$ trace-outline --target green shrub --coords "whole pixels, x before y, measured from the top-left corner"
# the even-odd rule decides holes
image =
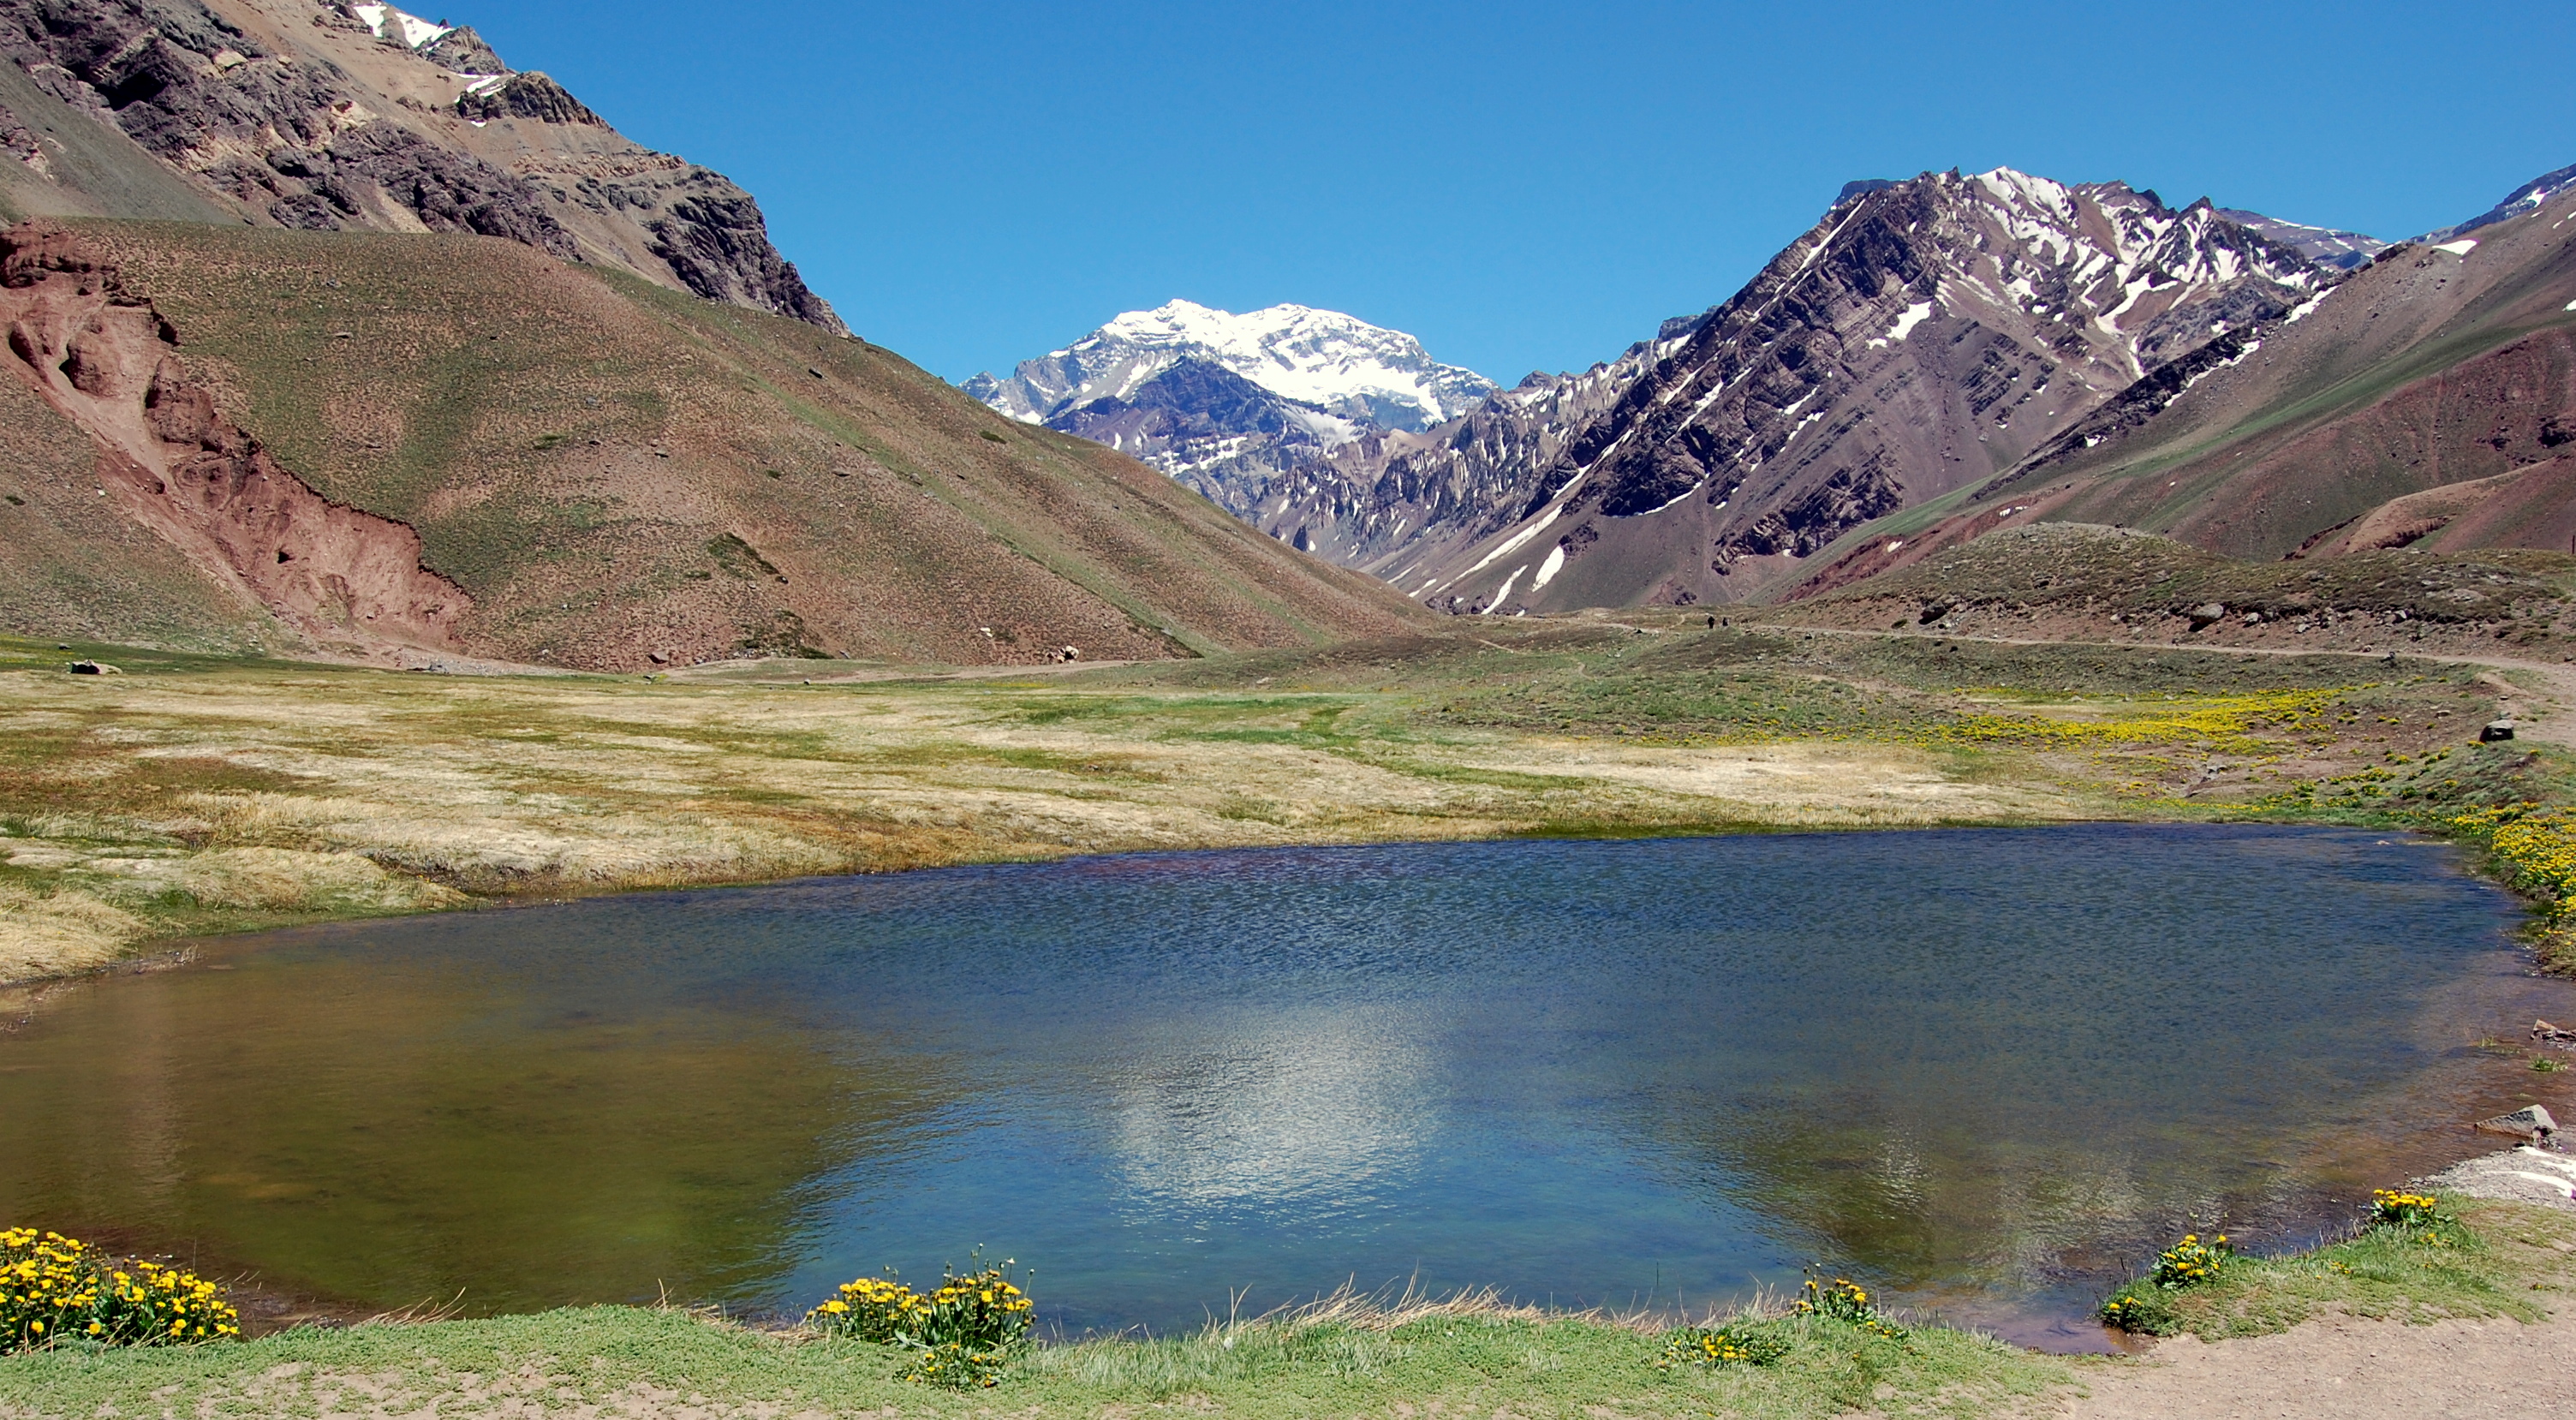
[[[2160,1253],[2149,1279],[2156,1286],[2169,1291],[2214,1282],[2234,1255],[2227,1236],[2221,1233],[2205,1244],[2197,1234],[2187,1234],[2180,1243]]]
[[[239,1312],[221,1299],[214,1284],[189,1273],[144,1260],[119,1263],[76,1240],[32,1229],[0,1229],[0,1353],[67,1343],[119,1345],[188,1344],[239,1337]]]
[[[1866,1290],[1850,1279],[1837,1277],[1821,1285],[1812,1271],[1802,1286],[1802,1295],[1793,1308],[1794,1314],[1840,1321],[1892,1340],[1903,1340],[1907,1332],[1879,1313]]]
[[[1768,1366],[1786,1356],[1792,1347],[1788,1341],[1756,1323],[1740,1321],[1714,1328],[1684,1327],[1667,1334],[1664,1351],[1649,1364],[1664,1370],[1687,1366],[1712,1369],[1732,1365]]]
[[[2457,1223],[2457,1218],[2438,1212],[2438,1200],[2431,1195],[2381,1189],[2373,1191],[2372,1225],[2417,1229]]]
[[[1033,1302],[1007,1275],[1013,1259],[963,1275],[946,1274],[939,1289],[926,1296],[892,1279],[862,1278],[839,1287],[838,1294],[807,1313],[806,1322],[829,1335],[901,1347],[911,1354],[903,1378],[961,1389],[994,1386],[1011,1353],[1022,1343],[1033,1321]]]
[[[2171,1304],[2172,1294],[2217,1281],[2237,1256],[2223,1233],[2204,1243],[2196,1232],[2160,1253],[2149,1275],[2118,1288],[2100,1307],[2096,1315],[2109,1327],[2144,1335],[2163,1336],[2176,1334],[2182,1327],[2179,1311]]]
[[[890,1343],[911,1329],[914,1314],[924,1301],[917,1292],[897,1281],[864,1277],[840,1286],[837,1296],[806,1313],[805,1322],[827,1334],[881,1344]]]

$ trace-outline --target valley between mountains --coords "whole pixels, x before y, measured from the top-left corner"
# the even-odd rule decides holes
[[[561,893],[1150,846],[2249,812],[2392,812],[2510,792],[2553,803],[2566,766],[2547,745],[2407,800],[2383,776],[2503,714],[2555,734],[2576,622],[2576,168],[2544,174],[2460,224],[2397,242],[2126,186],[1998,170],[1853,181],[1741,289],[1584,370],[1500,384],[1356,316],[1291,304],[1240,314],[1177,298],[958,389],[850,331],[770,242],[756,202],[719,174],[634,144],[545,74],[516,69],[469,27],[340,0],[69,0],[0,6],[0,372],[0,633],[13,635],[5,975],[55,973],[190,930]],[[79,655],[124,674],[63,678]]]
[[[2575,1235],[2552,1173],[2512,1194],[2350,1207],[2351,1190],[2451,1162],[2471,1120],[2576,1110],[2560,1027],[2480,1023],[2234,1032],[2249,1099],[2305,1068],[2302,1089],[2403,1118],[2365,1145],[2226,1137],[2189,1071],[2239,983],[2244,914],[2194,844],[2329,857],[2376,931],[2371,893],[2457,898],[2419,977],[2483,1004],[2552,999],[2576,971],[2576,167],[2413,237],[2000,166],[1859,179],[1583,369],[1505,382],[1360,314],[1151,288],[952,384],[871,338],[866,305],[775,242],[754,194],[721,173],[636,141],[469,25],[354,0],[0,0],[0,1050],[123,986],[217,978],[218,935],[396,916],[509,934],[569,899],[1094,855],[1544,838],[1842,834],[1679,847],[1776,847],[1773,898],[1693,894],[1752,868],[1616,881],[1528,957],[1607,1000],[1606,1018],[1693,1010],[1597,967],[1583,933],[1629,933],[1619,882],[1674,882],[1677,932],[1766,932],[1762,900],[1814,911],[1824,941],[1907,942],[1815,864],[1820,844],[1956,854],[1964,953],[1894,962],[1904,1026],[2000,1055],[2040,1037],[2159,1109],[2279,1243],[2157,1292],[2153,1151],[2013,1154],[2010,1090],[1962,1085],[1932,1131],[1828,1077],[1881,1053],[1887,1099],[1922,1089],[1910,1048],[1819,1049],[1815,1089],[1740,1136],[1703,1128],[1778,1083],[1726,1077],[1691,1097],[1684,1032],[1577,1093],[1587,1128],[1546,1139],[1507,1102],[1508,1147],[1550,1161],[1635,1142],[1667,1222],[1792,1247],[1919,1302],[1903,1321],[1819,1271],[1804,1308],[1559,1310],[1480,1293],[1358,1297],[1140,1340],[1128,1332],[989,1352],[839,1334],[832,1312],[750,1323],[612,1291],[548,1291],[574,1237],[608,1237],[622,1267],[722,1232],[770,1309],[937,1153],[1006,1191],[1076,1134],[973,1159],[1022,1092],[940,1094],[966,1057],[1110,1032],[1000,970],[925,989],[921,1019],[971,997],[1001,1024],[906,1057],[872,924],[778,950],[851,955],[836,1044],[773,1056],[732,1039],[672,1047],[669,1075],[510,1064],[609,1028],[592,999],[732,945],[607,930],[566,1000],[488,1073],[421,1065],[457,1173],[359,1170],[346,1188],[309,1160],[372,1131],[376,1096],[277,1068],[279,1098],[361,1103],[159,1191],[103,1247],[191,1247],[219,1212],[256,1219],[228,1283],[270,1331],[248,1343],[130,1350],[13,1330],[0,1292],[0,1420],[139,1409],[225,1414],[2219,1414],[2259,1381],[2311,1408],[2386,1348],[2394,1366],[2357,1389],[2426,1409],[2485,1394],[2491,1368],[2563,1355]],[[1475,979],[1409,1024],[1299,1010],[1260,1049],[1218,1010],[1205,1048],[1139,1069],[1048,1065],[1116,1107],[1076,1189],[995,1193],[1073,1251],[1091,1207],[1201,1210],[1144,1271],[1283,1208],[1293,1160],[1319,1237],[1441,1216],[1436,1194],[1367,1195],[1444,1148],[1415,1039],[1528,983]],[[65,1089],[59,1138],[15,1148],[0,1203],[102,1209],[101,1174],[177,1178],[173,1099],[214,1098],[269,1058],[181,1010],[102,1037],[112,1109]],[[2115,839],[2087,850],[2085,883],[2142,877],[2132,924],[2163,933],[2182,896],[2216,923],[2216,969],[2118,995],[2051,971],[2126,902],[2013,863],[2025,839],[1865,830],[2144,823],[2173,834],[2156,875]],[[413,1207],[469,1270],[508,1248],[542,1284],[521,1295],[603,1305],[498,1318],[358,1305]],[[1393,955],[1474,936],[1454,897],[1242,895],[1264,950],[1316,902]],[[566,1183],[512,1194],[498,1157],[544,1169],[584,1153],[559,1125],[631,1115],[623,1207],[580,1221]],[[2162,1368],[2009,1346],[1976,1325],[2048,1292],[2048,1345],[2175,1334]],[[1160,950],[1180,896],[1107,926],[995,919],[1068,958]],[[2034,908],[2047,967],[1998,971],[1981,911]],[[2009,1011],[1938,1001],[1933,977],[2014,979]],[[2302,1040],[2392,1065],[2365,1095]],[[334,1007],[290,1000],[240,1037],[308,1030]],[[700,1000],[641,1021],[621,1047],[658,1053]],[[1196,958],[1223,1011],[1253,974]],[[1625,1228],[1570,1168],[1544,1185]],[[736,1162],[782,1181],[747,1204],[723,1180]],[[1897,866],[1877,902],[1942,896]],[[531,1231],[475,1233],[497,1198]]]
[[[633,144],[544,74],[514,69],[469,27],[337,0],[71,0],[0,10],[0,216],[0,631],[13,635],[2,976],[48,975],[188,931],[556,894],[1116,849],[1401,838],[2399,809],[2508,791],[2553,803],[2565,767],[2549,744],[2408,800],[2381,774],[2504,714],[2553,740],[2576,642],[2576,168],[2543,175],[2472,220],[2399,243],[2107,182],[2068,183],[2006,169],[1853,182],[1740,291],[1583,371],[1498,384],[1397,331],[1297,304],[1238,315],[1180,298],[956,389],[849,331],[769,242],[755,202],[719,175]],[[124,674],[63,678],[78,655]]]

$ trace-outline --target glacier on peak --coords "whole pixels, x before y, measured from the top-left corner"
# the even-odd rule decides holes
[[[1177,298],[1151,310],[1125,312],[1065,348],[1020,364],[1007,380],[981,373],[964,386],[972,396],[1023,422],[1046,423],[1103,399],[1123,399],[1185,359],[1197,358],[1227,369],[1275,395],[1369,428],[1415,430],[1444,422],[1470,409],[1498,386],[1471,370],[1434,361],[1412,335],[1375,326],[1343,313],[1290,304],[1239,314]]]

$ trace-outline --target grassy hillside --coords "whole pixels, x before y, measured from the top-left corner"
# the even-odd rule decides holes
[[[222,409],[324,496],[417,527],[426,563],[472,596],[458,650],[520,662],[627,670],[756,652],[975,663],[1037,661],[1074,645],[1086,659],[1157,657],[1394,630],[1421,614],[1376,582],[1308,558],[1253,532],[1146,467],[1092,444],[1006,422],[890,352],[782,318],[699,300],[486,237],[265,231],[197,224],[85,221],[76,229],[173,323],[191,375],[214,386]],[[67,583],[39,595],[27,545],[0,546],[0,623],[44,635]],[[181,642],[210,615],[93,617],[83,630],[100,638]],[[53,477],[23,496],[42,518],[65,527],[79,480]],[[128,571],[72,558],[70,587],[116,584]],[[38,409],[10,437],[53,437]]]

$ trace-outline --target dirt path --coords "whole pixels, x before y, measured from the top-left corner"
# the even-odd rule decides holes
[[[2306,1322],[2279,1335],[2207,1345],[2188,1337],[2160,1343],[2144,1363],[2107,1366],[2085,1377],[2090,1396],[2071,1400],[2052,1413],[2070,1420],[2137,1420],[2138,1416],[2183,1420],[2473,1420],[2576,1416],[2576,1313],[2564,1311],[2548,1322],[2531,1326],[2507,1320],[2420,1325],[2339,1316]]]

